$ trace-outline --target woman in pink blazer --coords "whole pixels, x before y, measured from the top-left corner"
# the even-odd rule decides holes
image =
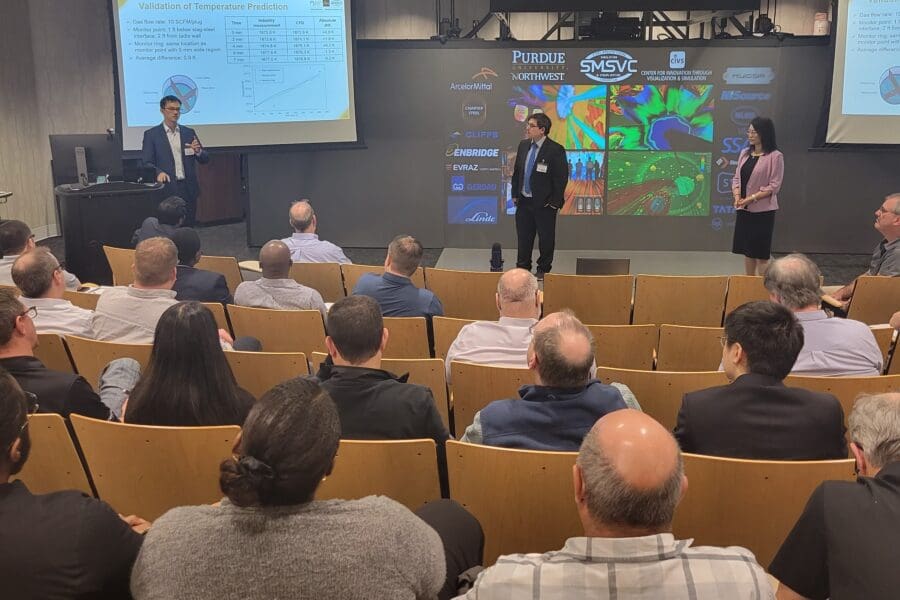
[[[748,147],[741,151],[732,184],[736,220],[732,253],[745,255],[745,271],[749,275],[762,275],[767,267],[770,255],[775,213],[778,208],[777,194],[782,184],[784,169],[783,154],[777,150],[774,125],[771,119],[759,117],[753,119],[748,129]]]

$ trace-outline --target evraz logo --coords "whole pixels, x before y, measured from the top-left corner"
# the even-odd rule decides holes
[[[580,61],[580,70],[588,78],[601,83],[614,83],[626,80],[633,74],[637,72],[637,60],[627,53],[619,50],[598,50],[588,55]]]

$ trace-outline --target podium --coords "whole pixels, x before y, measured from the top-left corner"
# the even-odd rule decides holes
[[[60,185],[55,188],[56,207],[65,243],[65,257],[66,269],[78,276],[81,281],[112,285],[112,274],[103,251],[103,245],[130,248],[134,231],[139,228],[144,219],[155,214],[158,205],[166,196],[164,185],[159,183],[145,184],[122,182],[113,182],[87,186],[69,185]]]

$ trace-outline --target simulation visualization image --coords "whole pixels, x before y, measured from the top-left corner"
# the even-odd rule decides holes
[[[713,140],[713,120],[714,98],[712,85],[611,85],[608,122],[609,130],[608,149],[613,150],[675,150],[698,151],[708,150]]]
[[[508,101],[517,120],[524,123],[535,111],[546,113],[553,123],[549,137],[568,150],[601,150],[606,148],[606,115],[607,85],[531,85],[513,87],[513,97]]]
[[[604,173],[605,153],[598,151],[582,151],[568,150],[567,155],[569,171],[569,180],[564,194],[565,202],[560,212],[564,215],[601,215],[604,211]]]
[[[608,152],[607,157],[607,199],[605,213],[612,215],[695,216],[709,216],[711,154],[686,152]]]

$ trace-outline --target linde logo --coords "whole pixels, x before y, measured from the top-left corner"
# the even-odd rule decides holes
[[[496,223],[496,216],[492,215],[485,211],[480,211],[475,213],[468,217],[466,217],[464,221],[467,223],[478,223],[482,224],[486,223],[491,224]]]
[[[495,158],[499,157],[499,149],[495,148],[454,148],[452,154],[453,157],[468,157],[491,158]]]
[[[545,65],[564,65],[566,61],[566,52],[537,52],[514,50],[512,52],[512,64]]]
[[[626,80],[637,71],[637,60],[625,52],[617,50],[598,50],[586,56],[580,63],[581,72],[590,79],[603,83],[613,83]]]

